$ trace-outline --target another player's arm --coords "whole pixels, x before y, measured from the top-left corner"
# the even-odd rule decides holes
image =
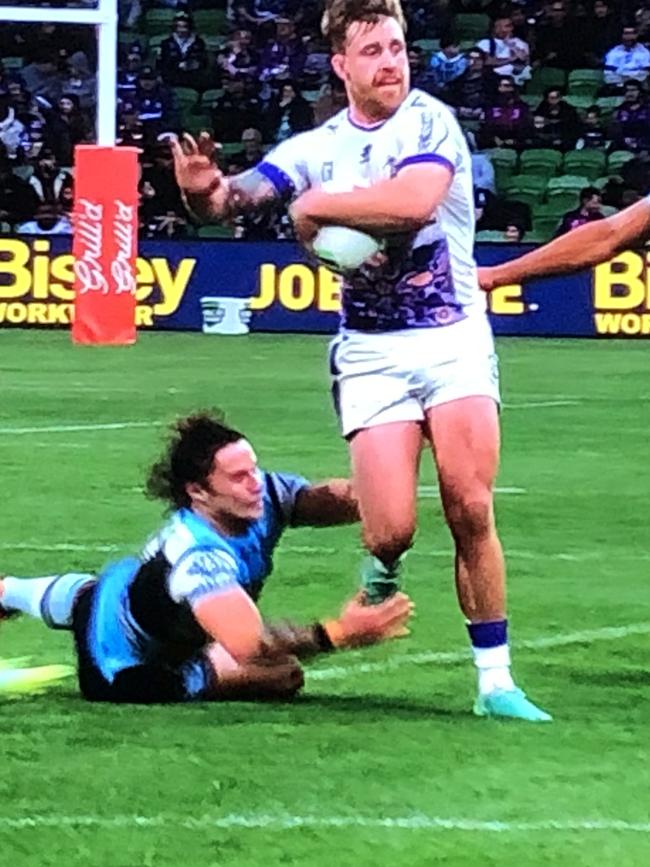
[[[293,526],[331,526],[354,523],[360,520],[358,501],[350,479],[331,479],[324,482],[303,487],[298,493],[292,511],[291,522]]]
[[[256,211],[282,199],[277,187],[260,171],[254,168],[233,176],[225,176],[214,162],[213,157],[216,146],[209,134],[202,132],[197,140],[185,133],[181,142],[175,137],[170,137],[176,177],[188,211],[201,222],[218,221],[229,221],[242,214],[252,211]]]
[[[302,240],[309,241],[322,225],[339,225],[374,233],[383,233],[417,231],[430,220],[432,214],[445,198],[453,178],[453,170],[446,160],[420,162],[415,160],[404,165],[393,178],[380,181],[366,188],[356,189],[350,192],[329,193],[315,187],[303,193],[291,206],[291,213]]]
[[[479,269],[479,280],[482,288],[487,291],[499,286],[514,284],[540,277],[565,274],[587,268],[608,260],[617,253],[638,243],[650,236],[650,199],[647,198],[608,218],[586,224],[521,257],[492,267]]]

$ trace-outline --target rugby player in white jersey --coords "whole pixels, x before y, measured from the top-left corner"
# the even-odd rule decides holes
[[[363,571],[363,584],[374,602],[397,591],[401,561],[415,534],[418,466],[423,440],[429,443],[436,463],[444,511],[456,548],[456,589],[467,624],[478,674],[478,694],[473,710],[479,715],[545,721],[551,717],[531,703],[511,678],[506,612],[504,560],[494,521],[493,488],[499,457],[498,384],[497,361],[473,257],[474,221],[470,157],[461,131],[449,107],[421,91],[411,90],[402,10],[398,0],[328,0],[322,28],[332,45],[334,70],[345,84],[350,106],[320,127],[279,144],[255,169],[227,179],[213,165],[214,144],[207,134],[173,143],[177,179],[191,209],[201,218],[222,220],[280,199],[293,202],[290,209],[299,240],[308,248],[321,227],[335,225],[358,229],[385,239],[386,251],[344,279],[342,329],[331,350],[330,365],[342,433],[349,442],[354,480],[362,514],[364,542],[371,556]]]

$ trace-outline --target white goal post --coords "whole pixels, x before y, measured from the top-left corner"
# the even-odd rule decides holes
[[[118,27],[117,0],[98,0],[98,7],[94,9],[86,9],[15,6],[0,6],[0,22],[17,23],[53,23],[96,26],[98,35],[97,105],[96,124],[98,145],[111,147],[115,145],[116,131],[116,108]]]

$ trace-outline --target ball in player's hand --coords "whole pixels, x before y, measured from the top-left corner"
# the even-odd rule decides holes
[[[361,231],[341,226],[328,226],[320,229],[315,238],[312,245],[314,253],[322,263],[336,273],[344,273],[354,271],[360,267],[368,260],[383,250],[383,243],[370,235]]]

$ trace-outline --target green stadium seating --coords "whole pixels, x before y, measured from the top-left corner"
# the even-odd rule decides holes
[[[568,91],[569,94],[593,99],[604,82],[602,70],[586,69],[576,69],[569,72],[567,81]]]
[[[200,95],[198,91],[193,88],[190,88],[177,86],[173,88],[174,97],[178,106],[182,109],[188,107],[190,108],[198,105],[200,101]]]
[[[553,232],[548,232],[544,230],[540,230],[533,225],[533,229],[525,233],[522,243],[530,243],[541,244],[545,243],[551,239]]]
[[[203,37],[214,35],[227,35],[229,28],[229,24],[226,15],[225,9],[206,9],[194,11],[192,16],[197,34]]]
[[[607,162],[607,170],[611,173],[617,174],[625,163],[634,158],[634,155],[628,151],[618,150],[609,154]]]
[[[504,236],[504,232],[499,230],[482,230],[477,232],[475,238],[476,242],[506,243],[506,240]]]
[[[549,177],[556,174],[562,163],[562,154],[558,151],[546,148],[526,150],[520,154],[520,172],[523,174],[532,174],[545,177]]]
[[[564,173],[569,174],[586,176],[591,182],[603,175],[606,167],[607,159],[606,154],[602,151],[591,149],[572,151],[565,154],[563,164],[563,169]]]
[[[504,192],[508,199],[524,203],[532,207],[542,200],[544,192],[547,182],[547,178],[534,175],[513,175],[508,181],[504,188]]]
[[[159,35],[170,36],[172,25],[176,10],[172,9],[156,9],[149,9],[145,15],[144,24],[144,31],[148,36]]]
[[[494,166],[501,165],[506,165],[512,168],[513,173],[518,164],[518,152],[512,148],[504,148],[494,147],[496,148],[487,149],[485,152]]]
[[[203,92],[201,96],[201,104],[203,108],[210,108],[214,102],[215,102],[223,96],[226,91],[222,88],[212,88]]]
[[[618,96],[609,96],[607,97],[598,97],[595,104],[600,108],[603,121],[605,122],[609,121],[616,110],[622,101],[622,97]]]
[[[579,201],[579,193],[585,187],[590,185],[588,177],[573,175],[562,175],[558,177],[549,179],[547,193],[547,201],[563,211],[567,211],[577,206]]]
[[[415,40],[414,45],[431,54],[440,50],[440,39],[428,39],[424,38],[422,39]]]
[[[467,40],[472,40],[474,44],[484,38],[489,36],[491,24],[489,16],[481,13],[461,13],[454,16],[453,31],[456,39],[460,41]]]
[[[199,239],[233,239],[233,231],[231,227],[217,224],[208,224],[199,227],[197,232]]]
[[[548,239],[553,235],[562,217],[565,212],[565,208],[558,208],[557,203],[551,202],[538,204],[533,210],[532,217],[533,229],[542,234]]]
[[[601,205],[600,209],[604,216],[607,217],[611,216],[616,213],[618,213],[618,209],[614,206],[608,205]]]
[[[564,97],[566,103],[575,108],[580,114],[584,114],[594,103],[594,99],[590,97],[581,95],[568,94],[568,95]]]
[[[557,87],[564,88],[566,83],[566,73],[564,70],[552,67],[541,67],[534,70],[531,78],[527,85],[526,90],[528,94],[538,94],[542,95],[547,88],[552,87]]]
[[[592,181],[592,185],[601,190],[605,187],[610,180],[610,175],[604,175],[599,177]]]
[[[20,70],[24,65],[24,58],[21,56],[8,56],[6,57],[2,57],[2,64],[5,71],[16,70]]]

